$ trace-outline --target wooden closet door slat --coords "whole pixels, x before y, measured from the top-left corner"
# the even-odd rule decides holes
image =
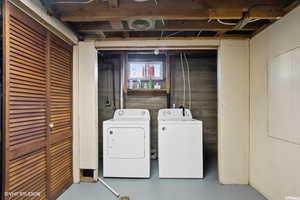
[[[5,50],[4,57],[5,61],[4,74],[4,93],[5,99],[4,103],[5,107],[4,115],[5,135],[5,192],[37,192],[39,195],[38,199],[46,199],[47,157],[47,118],[47,75],[46,77],[47,68],[46,64],[47,58],[47,49],[46,44],[47,34],[47,30],[9,2],[5,1],[5,23],[4,30]],[[5,199],[21,199],[27,197],[15,196],[5,196]]]
[[[73,180],[72,171],[72,72],[72,47],[67,44],[52,34],[49,34],[49,49],[48,62],[49,66],[48,71],[49,109],[50,113],[49,118],[49,122],[53,125],[50,129],[48,144],[49,144],[48,151],[48,164],[49,168],[48,175],[50,183],[49,188],[50,199],[54,199],[64,191],[68,187],[72,184]]]

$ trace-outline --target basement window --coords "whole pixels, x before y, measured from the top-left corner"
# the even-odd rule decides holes
[[[130,62],[129,65],[129,81],[132,80],[163,80],[163,63],[161,62]]]
[[[145,95],[149,96],[164,95],[169,91],[168,83],[169,79],[168,73],[168,67],[167,56],[166,52],[160,52],[156,55],[153,51],[148,51],[144,52],[127,52],[126,67],[125,86],[125,92],[129,94],[136,95]]]

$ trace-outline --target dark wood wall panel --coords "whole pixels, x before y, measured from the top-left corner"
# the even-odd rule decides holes
[[[13,197],[7,196],[4,199],[54,199],[73,183],[72,176],[72,46],[59,39],[27,15],[7,1],[5,1],[6,16],[5,19],[5,59],[4,76],[5,112],[4,116],[5,134],[5,175],[4,180],[5,192],[36,192],[40,195],[36,197],[26,197],[18,195]]]
[[[49,75],[49,112],[50,116],[49,120],[52,125],[50,129],[49,140],[49,163],[50,197],[53,199],[66,189],[73,182],[72,175],[72,47],[67,44],[50,33],[49,40]]]

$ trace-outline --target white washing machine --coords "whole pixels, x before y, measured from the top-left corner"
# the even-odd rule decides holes
[[[186,109],[183,116],[183,109],[160,109],[158,116],[159,147],[159,178],[203,178],[203,130],[202,121],[197,120],[193,119],[190,110]]]
[[[109,120],[103,122],[103,177],[117,177],[140,178],[150,178],[150,115],[148,110],[140,109],[122,109],[115,111],[113,119]]]

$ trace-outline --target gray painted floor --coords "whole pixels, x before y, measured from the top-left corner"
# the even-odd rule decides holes
[[[216,159],[206,159],[205,171],[206,169],[205,177],[203,180],[195,179],[158,179],[158,164],[156,160],[152,162],[151,179],[127,179],[105,178],[105,181],[117,190],[122,195],[130,196],[130,200],[267,200],[249,185],[221,185],[217,183],[217,164]],[[81,183],[79,184],[73,184],[65,193],[60,196],[59,200],[82,200],[80,199],[89,200],[112,200],[116,199],[101,183]]]

